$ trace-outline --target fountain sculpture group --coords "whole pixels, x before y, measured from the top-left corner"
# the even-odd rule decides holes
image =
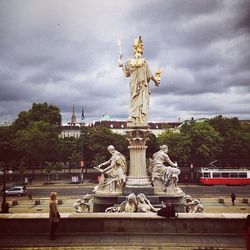
[[[128,148],[130,153],[130,165],[127,166],[126,158],[111,145],[107,148],[111,155],[109,160],[95,167],[101,174],[99,183],[95,190],[93,197],[93,212],[156,212],[157,210],[152,204],[156,206],[165,203],[173,204],[177,212],[184,212],[185,194],[178,186],[178,177],[180,173],[177,163],[172,162],[168,155],[168,146],[162,145],[159,151],[155,153],[146,165],[146,143],[148,139],[149,131],[147,121],[149,102],[150,89],[149,85],[151,80],[159,87],[161,76],[161,70],[158,70],[154,76],[151,72],[146,59],[142,57],[143,53],[143,43],[141,37],[134,40],[134,57],[125,63],[122,63],[122,55],[120,52],[119,65],[123,70],[126,77],[130,77],[130,103],[129,116],[127,122],[127,129],[126,133],[129,144]],[[80,201],[75,204],[77,212],[81,212],[81,209],[85,211],[89,205],[82,206]]]

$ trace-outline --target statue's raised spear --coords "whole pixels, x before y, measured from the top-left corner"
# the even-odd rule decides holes
[[[119,67],[123,67],[122,58],[123,57],[121,49],[121,40],[118,38],[117,42],[119,50],[119,56],[118,63]]]

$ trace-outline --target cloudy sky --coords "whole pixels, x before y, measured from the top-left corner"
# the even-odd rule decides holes
[[[70,119],[73,105],[79,122],[82,105],[85,111],[86,121],[99,120],[105,112],[113,119],[123,120],[127,118],[129,102],[129,79],[124,76],[122,70],[117,65],[118,53],[117,38],[121,39],[124,61],[133,57],[132,45],[135,38],[141,35],[144,43],[144,54],[153,73],[159,67],[164,67],[161,84],[158,88],[151,84],[150,114],[148,118],[152,121],[174,121],[193,118],[212,117],[219,114],[229,117],[236,116],[242,119],[250,119],[250,2],[246,0],[206,0],[202,1],[188,0],[78,0],[0,0],[0,122],[13,121],[20,111],[31,109],[32,103],[46,102],[58,106],[61,110],[63,121],[67,123]]]

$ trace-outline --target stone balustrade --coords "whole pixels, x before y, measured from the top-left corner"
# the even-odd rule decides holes
[[[124,233],[129,234],[146,234],[150,233],[161,234],[207,234],[211,235],[222,234],[242,234],[243,230],[243,226],[246,220],[247,214],[225,213],[209,213],[193,214],[179,213],[177,218],[172,218],[168,219],[158,216],[153,213],[140,213],[128,214],[124,213],[116,214],[94,213],[79,214],[75,213],[61,213],[61,219],[58,233],[73,233],[96,234]],[[49,223],[48,214],[44,213],[28,214],[23,214],[0,214],[0,235],[44,234],[49,232]]]

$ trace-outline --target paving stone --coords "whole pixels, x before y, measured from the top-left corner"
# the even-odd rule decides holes
[[[241,250],[245,249],[245,245],[244,238],[240,236],[217,236],[195,235],[121,235],[80,235],[82,234],[76,235],[75,234],[69,235],[61,235],[59,234],[55,241],[50,241],[47,235],[23,236],[5,236],[4,239],[0,236],[0,249],[4,249],[23,250],[25,249],[30,250],[57,250],[55,249],[76,250],[80,249],[89,250],[113,250],[111,249],[120,250],[165,250],[163,249],[172,250],[170,249],[177,250],[177,249],[184,250],[199,249],[199,247],[213,247],[217,250]],[[155,242],[154,239],[158,239]]]

